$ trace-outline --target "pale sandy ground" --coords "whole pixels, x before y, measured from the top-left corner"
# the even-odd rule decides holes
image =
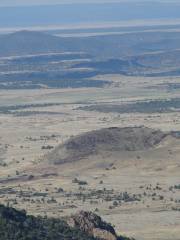
[[[116,126],[120,127],[144,125],[148,127],[157,128],[165,131],[174,130],[180,130],[180,112],[147,114],[123,114],[90,112],[75,110],[82,103],[111,103],[132,102],[147,99],[163,99],[180,97],[179,90],[155,89],[150,87],[160,83],[180,82],[179,78],[165,79],[135,78],[108,75],[110,76],[99,76],[99,79],[105,79],[114,80],[112,88],[96,89],[82,89],[52,90],[46,89],[42,90],[0,91],[0,106],[5,106],[19,104],[52,103],[62,103],[56,106],[26,109],[22,111],[49,111],[54,112],[58,114],[41,114],[26,116],[20,116],[0,114],[0,159],[2,163],[7,163],[7,166],[0,166],[1,175],[0,180],[14,177],[18,178],[24,174],[36,176],[31,180],[18,179],[0,183],[2,189],[11,187],[17,191],[36,192],[46,193],[45,202],[40,201],[41,197],[31,196],[29,202],[27,195],[19,198],[17,194],[0,194],[0,202],[4,203],[13,199],[17,198],[17,203],[12,206],[19,208],[25,208],[29,213],[53,216],[64,216],[82,209],[94,211],[98,207],[98,214],[108,221],[115,225],[118,232],[142,240],[180,240],[180,217],[179,210],[180,190],[169,191],[169,187],[180,184],[180,141],[169,138],[156,149],[144,152],[122,153],[104,153],[79,162],[62,166],[54,166],[43,159],[48,150],[42,150],[42,146],[50,145],[54,147],[63,142],[71,136],[84,132],[105,127]],[[115,208],[109,209],[114,201],[104,201],[100,198],[91,200],[88,196],[84,201],[74,194],[81,192],[88,193],[106,188],[108,190],[113,189],[115,194],[125,191],[131,194],[139,194],[148,193],[138,202],[123,203]],[[79,190],[78,184],[71,184],[74,177],[88,182],[84,190]],[[151,194],[163,195],[163,200],[152,200]],[[51,203],[46,202],[53,196],[57,202]],[[56,193],[59,187],[64,189],[65,193]],[[41,176],[46,173],[51,174],[57,173],[57,176]],[[161,189],[153,190],[158,183]],[[146,189],[151,183],[152,189]],[[109,167],[112,163],[115,168]]]

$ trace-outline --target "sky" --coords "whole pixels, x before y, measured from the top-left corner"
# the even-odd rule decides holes
[[[61,4],[84,3],[105,3],[110,2],[108,3],[117,2],[137,2],[135,1],[147,2],[151,1],[156,2],[169,2],[173,3],[174,2],[179,2],[180,4],[180,0],[29,0],[0,0],[0,7],[7,6],[20,6],[37,5],[46,5]]]

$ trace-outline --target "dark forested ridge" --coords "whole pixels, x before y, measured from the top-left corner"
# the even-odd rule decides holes
[[[72,229],[63,221],[59,219],[50,219],[39,217],[30,216],[26,215],[25,211],[18,211],[12,208],[6,207],[0,204],[0,240],[57,240],[64,239],[71,240],[69,239],[80,240],[93,240],[94,238],[89,236],[76,229]]]
[[[95,240],[99,239],[92,236],[90,236],[86,233],[76,228],[71,228],[64,220],[60,219],[41,217],[36,217],[27,215],[25,211],[19,211],[12,208],[0,205],[0,240]],[[117,239],[122,240],[129,240],[125,237],[117,237]]]

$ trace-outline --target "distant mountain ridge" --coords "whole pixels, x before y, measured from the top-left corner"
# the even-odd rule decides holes
[[[49,52],[64,51],[64,47],[61,47],[61,42],[59,38],[42,32],[30,31],[19,31],[21,32],[16,32],[11,34],[5,35],[0,36],[0,45],[2,46],[0,50],[0,56],[19,56],[30,54],[35,54]],[[63,45],[65,44],[63,41]]]
[[[99,59],[116,58],[120,58],[137,55],[143,54],[148,52],[150,53],[160,51],[169,51],[173,50],[180,49],[180,32],[147,32],[113,35],[85,37],[59,37],[42,32],[32,31],[21,31],[13,33],[0,36],[0,57],[6,56],[34,54],[42,53],[55,52],[84,52]]]
[[[42,32],[30,31],[22,31],[0,36],[0,89],[26,89],[49,88],[60,88],[101,87],[108,86],[112,83],[108,76],[106,80],[98,80],[95,76],[109,74],[120,74],[130,76],[147,76],[151,77],[162,76],[180,76],[180,32],[146,32],[125,34],[84,37],[59,37]]]

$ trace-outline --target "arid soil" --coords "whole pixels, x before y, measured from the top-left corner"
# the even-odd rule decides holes
[[[13,90],[0,92],[0,169],[1,173],[0,180],[0,202],[8,204],[20,209],[25,208],[29,213],[53,216],[66,216],[81,210],[94,211],[104,219],[114,225],[118,233],[142,240],[179,240],[180,232],[180,219],[179,215],[180,207],[180,139],[169,134],[164,138],[164,134],[173,131],[180,132],[180,107],[172,108],[165,111],[151,112],[129,112],[125,113],[89,111],[80,108],[94,104],[119,104],[165,100],[180,98],[179,89],[166,87],[168,83],[176,83],[180,82],[179,78],[134,78],[117,75],[106,75],[98,78],[114,81],[112,87],[85,89],[73,89],[59,90],[55,89],[33,90]],[[150,146],[146,147],[134,131],[133,151],[127,151],[132,149],[131,141],[126,142],[122,136],[121,141],[131,149],[117,149],[120,137],[118,130],[126,127],[136,129],[146,128],[151,129],[149,137],[152,131],[158,133],[158,141],[153,144],[150,137]],[[83,153],[78,161],[65,161],[61,164],[54,164],[54,160],[52,154],[59,146],[65,146],[71,149],[71,155]],[[87,138],[81,138],[80,147],[76,148],[78,142],[72,142],[79,136],[87,136],[88,131],[92,145],[86,146]],[[105,135],[99,129],[113,128],[114,137],[107,131]],[[91,134],[98,130],[100,134],[94,139]],[[158,84],[165,84],[161,89]],[[111,139],[111,145],[107,140]],[[141,147],[135,148],[136,144]],[[101,144],[104,138],[105,143]]]

